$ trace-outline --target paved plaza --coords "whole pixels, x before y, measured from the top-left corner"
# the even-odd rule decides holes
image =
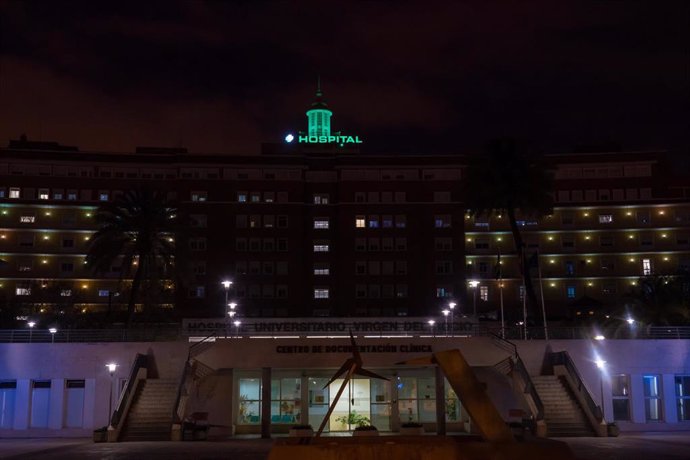
[[[95,444],[89,439],[44,439],[0,439],[0,459],[21,460],[25,459],[58,460],[76,459],[83,460],[109,460],[132,459],[159,460],[168,459],[221,460],[256,460],[265,459],[274,441],[254,438],[236,438],[229,440],[210,442],[136,442]],[[690,436],[687,432],[664,433],[625,434],[617,438],[564,438],[560,439],[569,444],[579,460],[686,460],[690,458]]]

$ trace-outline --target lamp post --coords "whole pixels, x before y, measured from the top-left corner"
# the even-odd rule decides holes
[[[236,311],[237,303],[233,302],[228,303],[226,302],[227,306],[226,329],[226,339],[227,337],[227,319],[232,320],[234,316],[235,316],[237,312]],[[226,296],[226,300],[227,302],[227,298]]]
[[[34,321],[29,321],[27,324],[29,328],[30,331],[29,336],[29,343],[33,342],[32,341],[32,331],[36,324]]]
[[[241,323],[239,320],[235,320],[234,323],[234,324],[236,327],[236,337],[239,338],[239,330]]]
[[[110,377],[110,388],[109,395],[108,426],[110,426],[112,418],[112,406],[114,375],[117,368],[119,364],[111,363],[106,364],[106,369],[107,367]]]
[[[450,311],[451,323],[451,337],[455,336],[454,335],[455,328],[454,323],[454,310],[457,304],[454,302],[449,302],[448,306]]]
[[[429,321],[428,319],[428,324],[429,324],[432,335],[433,336],[435,336],[434,332],[434,328],[435,320],[431,319]]]
[[[233,283],[233,282],[229,280],[225,280],[221,283],[224,288],[225,292],[225,303],[226,307],[228,306],[229,292],[230,287]]]
[[[443,309],[442,312],[444,316],[445,328],[445,332],[446,338],[448,335],[448,316],[450,312],[448,309]]]
[[[476,293],[477,288],[480,283],[478,280],[470,280],[468,285],[472,288],[473,292],[473,313],[476,319],[477,314]]]
[[[53,327],[51,327],[50,329],[49,327],[49,332],[51,335],[51,343],[54,343],[55,335],[57,332],[57,328]]]
[[[119,292],[109,290],[108,293],[108,314],[111,314],[112,310],[112,301],[113,297],[117,297],[120,295]]]

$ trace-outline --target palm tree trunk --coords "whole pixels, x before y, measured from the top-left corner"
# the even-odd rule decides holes
[[[529,260],[525,253],[525,247],[523,239],[516,220],[514,209],[510,208],[507,211],[512,234],[515,244],[524,283],[528,303],[529,311],[533,314],[538,311],[538,306],[537,297],[532,284],[532,277],[531,277]]]
[[[143,262],[140,260],[132,282],[129,299],[128,306],[128,310],[127,327],[131,326],[135,312],[136,300],[141,284],[143,273]]]

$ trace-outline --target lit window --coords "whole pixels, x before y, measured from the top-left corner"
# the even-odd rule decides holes
[[[67,194],[67,200],[72,201],[76,201],[77,199],[77,195],[76,191],[69,191]]]
[[[60,292],[60,296],[63,297],[68,297],[72,296],[72,290],[70,289],[62,289]]]
[[[101,297],[108,297],[109,295],[109,290],[98,290],[98,296]]]
[[[678,417],[679,421],[690,421],[690,375],[679,375],[675,377],[675,382],[674,386],[676,389],[676,393],[678,412]]]
[[[329,195],[327,194],[315,194],[313,197],[313,203],[319,205],[325,205],[329,203]]]
[[[238,192],[237,195],[237,201],[241,203],[243,203],[247,202],[247,192]]]
[[[643,388],[645,411],[645,417],[647,421],[660,421],[663,419],[662,412],[661,376],[657,375],[645,375],[643,378]]]
[[[39,189],[38,195],[40,200],[48,200],[49,198],[49,190],[47,189]]]
[[[356,216],[355,221],[355,227],[358,228],[365,228],[366,226],[366,221],[365,216]]]
[[[598,215],[599,223],[612,223],[613,221],[613,216],[610,214],[601,214],[599,216]]]
[[[99,195],[99,201],[108,201],[109,199],[109,193],[107,192],[100,192]]]
[[[576,290],[575,286],[567,286],[566,290],[567,298],[570,299],[574,299],[576,296]]]
[[[261,201],[261,196],[260,192],[251,192],[250,195],[250,201],[253,203],[257,203]]]
[[[389,215],[383,215],[382,218],[382,227],[385,228],[392,228],[393,226],[393,216]]]
[[[378,228],[379,226],[379,217],[374,215],[373,216],[369,216],[368,221],[368,227],[371,228]]]
[[[34,223],[35,221],[35,216],[31,215],[23,215],[21,216],[20,217],[20,223]]]
[[[62,200],[63,198],[63,193],[61,192],[55,192],[53,195],[53,199],[56,200]]]
[[[642,267],[643,275],[647,276],[652,274],[652,269],[651,260],[649,259],[642,259]]]
[[[9,198],[16,199],[20,198],[20,188],[10,188],[9,193]]]
[[[447,228],[451,227],[451,216],[449,215],[438,215],[434,217],[434,224],[435,228]]]
[[[191,194],[191,201],[199,201],[199,202],[203,201],[207,201],[207,192],[205,191],[192,191]]]
[[[329,275],[330,273],[329,267],[328,263],[318,263],[314,265],[313,274],[316,275]]]
[[[328,299],[329,297],[329,289],[327,288],[315,288],[314,291],[314,298],[317,299]]]
[[[315,229],[328,229],[329,227],[329,220],[326,218],[315,218],[313,225],[314,230]]]
[[[328,242],[324,241],[315,241],[313,245],[313,251],[316,252],[329,252],[329,246]]]
[[[488,286],[480,286],[480,299],[483,301],[488,301]]]
[[[16,290],[16,295],[19,296],[27,296],[31,295],[31,289],[26,287],[17,287]]]
[[[449,288],[443,287],[437,287],[436,290],[436,296],[437,298],[441,298],[452,297],[452,293],[450,292]]]

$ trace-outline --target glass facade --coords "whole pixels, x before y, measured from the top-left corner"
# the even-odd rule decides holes
[[[675,376],[674,381],[674,385],[676,393],[678,416],[678,421],[690,421],[690,375],[681,375],[679,376]]]
[[[436,423],[435,376],[427,369],[415,373],[392,377],[388,381],[368,378],[353,378],[346,386],[324,428],[325,432],[351,431],[361,422],[374,425],[380,431],[392,431],[405,422]],[[337,379],[326,386],[329,379],[320,372],[300,376],[282,370],[276,378],[275,373],[271,381],[271,424],[277,426],[291,426],[297,424],[309,424],[316,430],[322,423],[335,396],[343,383],[343,379]],[[236,384],[239,399],[235,420],[238,425],[257,426],[261,423],[261,409],[262,405],[261,380],[258,376],[251,378],[252,374],[245,374],[237,377]],[[445,418],[450,423],[461,423],[461,405],[449,383],[444,379]],[[251,428],[245,428],[245,433],[254,432]],[[302,401],[303,387],[306,400]],[[386,372],[378,371],[385,376]]]
[[[409,422],[430,423],[436,422],[435,381],[434,377],[409,377],[398,377],[397,381],[398,395],[398,406],[400,417],[400,421],[403,423]]]
[[[645,375],[643,378],[643,383],[645,406],[645,416],[647,421],[660,421],[663,419],[662,412],[661,378],[657,375]]]
[[[295,424],[300,423],[301,403],[301,378],[284,378],[282,379],[273,379],[271,382],[271,423],[280,424]]]
[[[612,393],[613,415],[615,421],[630,421],[630,375],[622,374],[612,376]]]
[[[239,399],[238,424],[259,424],[261,412],[261,380],[258,378],[243,378],[239,380]]]

